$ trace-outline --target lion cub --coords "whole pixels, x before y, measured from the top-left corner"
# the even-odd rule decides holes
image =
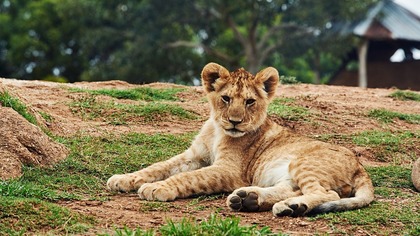
[[[202,69],[202,83],[211,107],[211,114],[192,144],[185,152],[165,161],[157,163],[133,173],[112,176],[107,183],[109,189],[125,192],[137,190],[141,199],[167,201],[199,194],[208,194],[226,192],[232,192],[227,199],[227,204],[233,211],[266,211],[271,209],[275,216],[296,216],[360,208],[368,205],[374,198],[372,183],[367,173],[350,150],[345,148],[299,136],[278,125],[267,116],[268,105],[275,95],[279,79],[276,68],[269,67],[261,71],[255,76],[242,69],[231,72],[216,63],[209,63]]]

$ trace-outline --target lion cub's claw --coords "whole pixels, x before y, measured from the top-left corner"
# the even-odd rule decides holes
[[[157,182],[155,183],[148,183],[144,184],[139,188],[138,193],[139,197],[143,200],[156,201],[162,201],[162,202],[174,200],[177,196],[176,191],[175,191],[164,184]]]
[[[231,195],[228,199],[228,205],[231,209],[235,211],[239,211],[254,212],[259,210],[258,197],[258,196],[255,192],[251,192],[247,193],[246,191],[242,190],[232,194]]]
[[[295,217],[301,216],[305,215],[306,212],[308,208],[309,207],[305,204],[291,204],[289,205],[283,202],[278,202],[280,203],[276,203],[273,207],[273,214],[278,217],[288,216]]]
[[[135,175],[131,174],[116,174],[118,175],[114,175],[108,179],[107,183],[107,187],[109,190],[123,192],[129,192],[137,190],[144,182],[142,179]]]
[[[128,192],[132,190],[132,185],[131,180],[127,178],[127,175],[126,175],[120,174],[122,175],[114,175],[108,179],[107,183],[107,187],[109,190],[123,192]]]

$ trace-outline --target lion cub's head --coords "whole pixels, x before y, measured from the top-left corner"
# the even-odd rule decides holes
[[[275,68],[271,67],[262,70],[254,76],[242,68],[232,72],[230,72],[222,66],[215,63],[209,63],[203,68],[202,75],[202,83],[211,105],[211,116],[224,131],[228,135],[232,137],[240,137],[249,132],[257,130],[264,122],[267,116],[267,107],[275,94],[279,78],[278,72]]]

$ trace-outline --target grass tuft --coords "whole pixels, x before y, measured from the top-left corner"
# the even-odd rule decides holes
[[[232,217],[224,218],[211,214],[209,218],[201,221],[189,218],[182,218],[182,220],[177,222],[169,219],[166,224],[161,226],[159,229],[146,231],[141,229],[137,229],[133,230],[126,227],[122,229],[116,229],[114,235],[123,236],[146,236],[151,235],[174,236],[199,235],[206,236],[223,236],[227,235],[232,236],[247,236],[262,235],[260,236],[269,235],[282,235],[281,233],[272,233],[268,227],[263,227],[259,229],[256,225],[248,226],[240,226],[240,218]],[[102,234],[106,236],[110,234]]]
[[[351,234],[359,234],[365,232],[361,234],[380,235],[418,235],[419,230],[418,221],[420,216],[417,210],[416,202],[412,201],[408,201],[402,206],[400,206],[391,202],[383,202],[375,201],[368,207],[356,210],[337,213],[330,213],[316,216],[315,219],[322,219],[327,220],[336,228],[339,226],[344,226],[347,231],[339,233]]]
[[[370,175],[374,186],[376,187],[399,188],[412,188],[413,185],[411,181],[411,169],[399,166],[384,166],[382,167],[368,167],[366,168]]]
[[[396,98],[396,99],[405,101],[409,100],[416,101],[420,101],[420,93],[413,92],[409,91],[403,91],[399,90],[389,95],[389,97],[391,97]]]
[[[17,180],[13,180],[7,181],[0,182],[0,196],[7,197],[33,198],[36,198],[42,200],[55,201],[61,199],[75,199],[75,197],[70,194],[65,193],[59,194],[55,191],[48,189],[43,186],[30,183],[25,183],[21,181]]]
[[[86,92],[93,95],[104,95],[120,99],[140,100],[147,101],[160,101],[164,100],[171,101],[176,101],[179,99],[175,95],[180,92],[184,91],[184,89],[179,88],[159,89],[155,89],[147,87],[138,87],[140,88],[128,89],[124,90],[112,89],[90,90],[82,89],[71,89],[71,91],[76,92]]]
[[[13,97],[6,91],[2,92],[0,92],[0,102],[2,106],[6,107],[10,107],[31,123],[37,125],[37,123],[36,119],[33,115],[29,113],[26,106],[18,99]]]
[[[199,118],[193,112],[186,110],[175,104],[170,104],[159,102],[150,102],[138,105],[126,104],[121,104],[111,101],[107,102],[99,101],[93,94],[88,96],[83,96],[76,99],[76,100],[69,104],[70,108],[73,113],[78,114],[84,119],[91,120],[98,119],[102,119],[111,124],[117,125],[126,124],[131,120],[138,118],[143,118],[146,122],[163,120],[168,119],[168,116],[179,117],[177,118],[193,120]]]
[[[92,218],[84,216],[52,203],[45,202],[37,199],[27,198],[13,198],[0,196],[0,234],[4,233],[6,235],[22,235],[47,229],[51,235],[64,234],[73,234],[85,232],[94,221]]]
[[[300,81],[297,80],[296,77],[292,76],[284,76],[284,75],[280,77],[280,80],[281,84],[300,84]]]
[[[294,106],[290,106],[289,104],[292,100],[288,98],[280,99],[275,98],[269,106],[268,111],[269,114],[273,115],[273,114],[278,116],[282,118],[283,119],[292,121],[305,120],[310,114],[309,110],[303,107]]]
[[[171,220],[168,221],[166,225],[162,226],[159,231],[163,235],[212,235],[216,236],[221,235],[230,235],[234,236],[251,235],[272,235],[272,233],[268,227],[264,227],[259,230],[256,225],[248,226],[239,226],[240,218],[226,218],[224,219],[213,214],[207,219],[200,222],[193,220],[184,218],[179,222],[174,222]]]
[[[416,131],[406,131],[400,132],[382,131],[375,130],[371,131],[365,131],[351,136],[351,141],[355,144],[359,146],[367,147],[373,151],[379,161],[385,161],[390,162],[395,164],[410,163],[417,159],[418,151],[418,141],[420,137],[420,132]]]
[[[385,123],[389,123],[393,121],[394,119],[398,119],[403,120],[409,123],[416,124],[420,124],[420,115],[414,114],[407,114],[396,112],[391,111],[383,109],[374,109],[369,112],[368,116],[376,119]]]

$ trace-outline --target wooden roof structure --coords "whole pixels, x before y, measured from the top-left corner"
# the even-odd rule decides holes
[[[342,28],[341,34],[347,34],[351,33],[357,36],[378,40],[383,40],[387,39],[392,40],[398,40],[396,39],[415,41],[420,41],[420,17],[402,6],[390,0],[385,0],[378,2],[374,7],[370,8],[364,18],[359,21],[349,23]]]
[[[343,36],[351,34],[357,36],[362,40],[356,53],[353,52],[353,58],[356,54],[359,63],[358,82],[358,87],[368,87],[368,73],[371,78],[371,71],[369,71],[370,61],[383,57],[382,62],[385,70],[385,61],[391,63],[389,60],[396,50],[401,49],[405,52],[405,60],[413,60],[412,49],[420,49],[420,17],[414,13],[394,2],[390,0],[384,0],[379,2],[368,10],[365,16],[360,21],[346,23],[342,25],[338,31]],[[420,89],[420,74],[414,77],[414,82],[410,82],[407,88],[411,88],[413,83],[418,83],[418,89]],[[333,77],[330,83],[333,84],[336,76]],[[390,85],[384,83],[384,87]],[[404,72],[408,69],[404,67]],[[411,63],[412,68],[415,65]],[[419,68],[420,64],[415,67]],[[412,76],[412,74],[406,76]]]

